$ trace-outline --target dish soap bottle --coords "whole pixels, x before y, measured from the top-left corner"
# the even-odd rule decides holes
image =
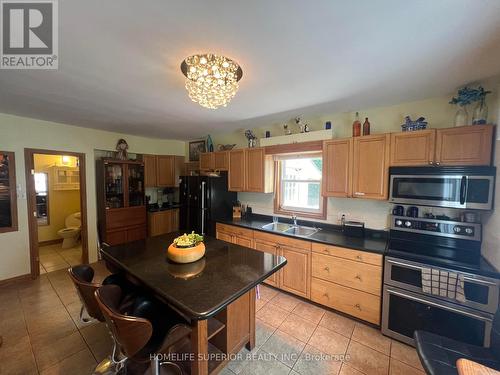
[[[368,135],[370,135],[370,122],[368,120],[368,116],[367,118],[366,116],[365,121],[363,124],[363,136]]]
[[[357,112],[356,111],[355,120],[352,125],[352,135],[353,137],[357,137],[361,135],[361,123],[359,119],[359,113]]]

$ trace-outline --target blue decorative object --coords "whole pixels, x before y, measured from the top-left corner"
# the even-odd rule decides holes
[[[209,152],[213,152],[214,151],[214,147],[213,142],[210,135],[208,135],[207,138],[206,143],[207,141],[207,148]]]
[[[410,131],[412,131],[423,130],[427,128],[428,122],[426,122],[424,117],[421,117],[416,120],[411,120],[410,116],[406,116],[405,118],[405,122],[401,127],[403,132]]]
[[[466,86],[458,90],[458,94],[455,98],[454,96],[449,103],[452,104],[456,104],[460,106],[465,106],[475,102],[484,100],[487,94],[491,93],[491,91],[485,91],[483,87],[479,86],[477,89],[473,89]]]
[[[331,129],[331,125],[332,127],[331,121],[326,121],[325,124],[325,129],[327,130]]]

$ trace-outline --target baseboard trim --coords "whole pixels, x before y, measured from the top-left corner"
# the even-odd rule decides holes
[[[61,239],[57,239],[44,241],[39,242],[38,245],[40,247],[56,244],[64,242],[63,241],[62,237]]]
[[[7,279],[1,280],[0,281],[0,286],[5,286],[5,285],[17,282],[22,281],[29,279],[32,279],[31,273],[22,275]]]

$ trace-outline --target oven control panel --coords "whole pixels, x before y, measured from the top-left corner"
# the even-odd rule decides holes
[[[481,224],[460,222],[422,218],[417,218],[401,216],[392,216],[391,229],[405,231],[409,231],[417,233],[440,235],[443,236],[457,238],[464,238],[474,240],[481,240]]]

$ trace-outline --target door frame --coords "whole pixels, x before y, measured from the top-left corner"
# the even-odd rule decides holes
[[[38,235],[38,225],[33,213],[36,209],[36,196],[34,178],[32,172],[34,169],[34,154],[53,155],[65,155],[77,157],[79,159],[80,187],[81,234],[82,252],[82,262],[88,264],[89,260],[88,253],[87,197],[86,190],[86,171],[85,154],[76,152],[40,149],[24,148],[25,164],[26,188],[27,201],[28,220],[31,274],[32,278],[37,278],[40,274],[39,256]]]

